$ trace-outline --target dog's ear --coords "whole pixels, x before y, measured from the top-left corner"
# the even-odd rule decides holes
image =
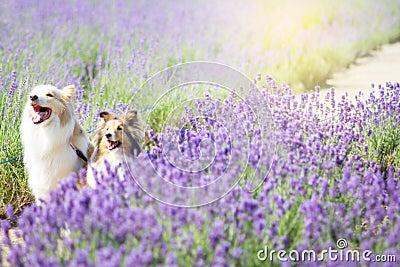
[[[73,85],[68,85],[63,88],[62,89],[62,93],[64,97],[70,100],[74,96],[75,92],[75,86]]]
[[[133,123],[138,122],[137,112],[138,114],[137,110],[129,110],[120,118],[127,123]]]
[[[118,118],[113,114],[105,111],[100,113],[100,118],[103,119],[104,122],[106,122],[112,119]]]

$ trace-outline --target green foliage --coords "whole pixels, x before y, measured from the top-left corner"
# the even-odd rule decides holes
[[[22,155],[22,145],[20,141],[19,125],[20,125],[23,106],[21,100],[23,96],[21,92],[16,92],[13,96],[7,95],[0,95],[2,99],[0,103],[0,120],[2,121],[2,125],[0,128],[0,162],[4,162],[11,159],[12,161],[0,165],[0,219],[5,217],[5,206],[9,204],[13,206],[18,214],[24,206],[32,202],[33,198],[28,187],[21,155]],[[19,86],[24,87],[23,83]]]
[[[366,141],[368,148],[365,155],[366,159],[374,161],[378,164],[380,164],[383,171],[386,171],[390,165],[397,169],[400,167],[400,128],[397,122],[393,120],[389,120],[377,124],[377,125],[371,124],[370,135],[367,134]]]

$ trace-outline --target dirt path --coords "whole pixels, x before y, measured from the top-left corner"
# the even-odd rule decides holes
[[[335,87],[336,99],[339,99],[346,91],[349,95],[349,99],[353,99],[356,94],[361,91],[363,92],[364,98],[370,94],[374,89],[372,89],[371,84],[375,84],[375,89],[378,87],[378,83],[384,85],[387,81],[394,82],[400,82],[400,42],[398,43],[383,45],[381,49],[372,52],[370,56],[361,58],[344,71],[333,75],[332,79],[327,81],[328,87]],[[326,87],[324,91],[329,90]]]

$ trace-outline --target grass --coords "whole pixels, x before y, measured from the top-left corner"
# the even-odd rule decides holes
[[[28,186],[21,155],[22,155],[22,145],[20,140],[19,129],[21,118],[22,107],[21,102],[22,93],[18,92],[11,97],[13,98],[5,99],[9,97],[3,94],[3,100],[0,104],[0,109],[3,113],[0,113],[0,118],[2,122],[2,127],[0,127],[0,143],[2,146],[0,150],[0,163],[9,159],[17,159],[7,163],[5,163],[0,166],[0,208],[0,218],[4,218],[5,214],[5,206],[11,204],[15,208],[17,213],[19,213],[25,205],[29,204],[33,201],[33,197],[31,194]],[[24,83],[19,86],[23,87]]]
[[[375,162],[381,166],[382,171],[386,172],[390,166],[397,170],[400,166],[400,130],[398,126],[398,123],[392,120],[387,120],[376,125],[372,124],[369,135],[367,134],[366,142],[368,146],[368,149],[365,154],[365,158]]]

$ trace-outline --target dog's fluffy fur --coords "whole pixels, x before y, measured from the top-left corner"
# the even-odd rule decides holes
[[[77,154],[70,144],[79,149],[88,159],[93,148],[85,132],[78,123],[75,117],[72,102],[75,91],[75,87],[72,85],[67,86],[60,90],[51,85],[41,85],[33,88],[30,94],[26,105],[24,111],[20,129],[22,142],[24,150],[24,161],[28,174],[28,183],[37,202],[41,199],[47,201],[50,191],[55,188],[58,181],[67,176],[72,172],[76,172],[86,164]]]
[[[96,181],[94,176],[94,172],[101,173],[105,171],[107,162],[112,170],[118,169],[118,175],[120,179],[124,179],[123,175],[126,173],[121,166],[126,160],[130,160],[136,157],[141,152],[141,148],[144,137],[144,132],[139,122],[137,112],[136,110],[129,110],[125,115],[120,116],[107,112],[100,113],[100,122],[94,134],[93,138],[95,147],[90,162],[88,169],[87,182],[92,187],[96,187]]]

